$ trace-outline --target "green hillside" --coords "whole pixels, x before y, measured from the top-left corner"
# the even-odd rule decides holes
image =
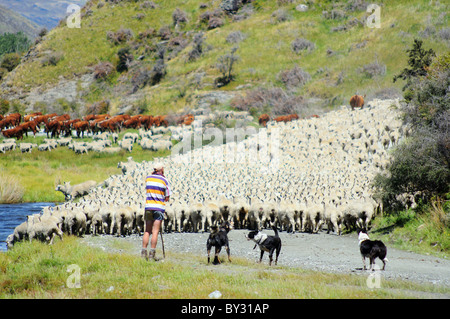
[[[306,1],[307,11],[303,12],[296,9],[300,2],[285,0],[271,1],[267,0],[235,1],[244,4],[234,13],[222,11],[223,5],[232,1],[177,0],[171,1],[112,1],[90,0],[82,10],[81,28],[69,28],[63,22],[42,39],[15,70],[1,83],[0,92],[5,99],[21,99],[24,109],[52,109],[51,104],[72,105],[65,110],[82,113],[96,102],[108,99],[109,105],[105,111],[114,113],[130,105],[151,113],[166,113],[183,108],[193,108],[198,94],[219,90],[243,94],[261,87],[283,89],[283,95],[296,111],[308,108],[329,108],[346,103],[352,94],[365,94],[369,97],[390,97],[399,93],[402,83],[393,83],[392,79],[407,63],[406,52],[415,38],[423,39],[425,48],[433,48],[437,54],[448,51],[450,34],[448,19],[449,4],[424,0],[404,1],[379,1],[381,28],[369,28],[366,23],[368,3],[359,0],[337,1]],[[238,47],[236,54],[239,58],[233,69],[234,81],[219,88],[214,84],[221,75],[217,66],[220,57],[230,53],[233,47]],[[76,96],[60,97],[55,101],[34,94],[32,99],[22,99],[32,92],[44,92],[66,81],[76,81]],[[115,69],[119,62],[118,51],[128,47],[128,70],[120,73]],[[164,54],[165,74],[160,82],[154,79],[154,70],[163,48]],[[195,55],[194,37],[203,31],[204,42],[200,41],[201,54]],[[253,101],[237,100],[230,104],[246,109]],[[83,75],[97,75],[98,79],[89,81]],[[272,89],[264,94],[275,94]]]

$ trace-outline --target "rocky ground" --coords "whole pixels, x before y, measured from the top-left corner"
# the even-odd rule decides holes
[[[278,265],[335,273],[369,275],[370,273],[362,269],[363,264],[359,251],[357,236],[355,233],[339,236],[322,232],[317,234],[301,233],[289,234],[283,231],[280,235],[283,245]],[[399,279],[441,286],[450,287],[450,261],[446,259],[394,249],[388,246],[388,262],[385,271],[380,272],[382,279]],[[174,252],[205,256],[206,263],[206,243],[209,233],[163,233],[166,252]],[[140,254],[142,236],[133,235],[128,237],[120,238],[112,236],[87,236],[82,240],[87,244],[107,250],[135,254]],[[254,244],[244,237],[249,232],[245,230],[232,230],[229,235],[231,255],[246,258],[257,262],[259,258],[259,248],[253,250]],[[159,238],[157,253],[161,257],[161,242]],[[226,261],[226,254],[224,248],[221,254],[221,258]],[[268,257],[266,253],[262,262],[268,264]],[[273,234],[273,230],[266,230],[266,234]],[[450,298],[450,293],[439,297]],[[377,265],[382,266],[381,260],[376,260]]]

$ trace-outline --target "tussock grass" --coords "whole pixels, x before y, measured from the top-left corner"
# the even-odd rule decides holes
[[[11,176],[0,170],[0,204],[5,204],[16,203],[21,202],[24,194],[24,189],[15,176]]]
[[[159,262],[148,262],[139,257],[138,248],[135,254],[113,253],[84,245],[75,237],[65,236],[62,242],[57,238],[53,246],[34,241],[18,243],[13,249],[5,253],[0,253],[0,298],[175,298],[198,299],[208,298],[208,294],[216,290],[220,291],[224,298],[271,298],[390,298],[421,297],[425,293],[445,293],[445,289],[398,281],[383,281],[382,288],[372,290],[366,287],[366,278],[362,276],[332,274],[303,270],[298,268],[274,267],[254,263],[244,259],[234,258],[233,263],[225,262],[217,266],[207,265],[204,257],[167,252],[166,260]],[[68,266],[76,264],[80,270],[80,288],[68,288],[67,280],[74,272],[67,272]]]

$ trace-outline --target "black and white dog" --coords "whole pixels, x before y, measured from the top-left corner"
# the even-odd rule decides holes
[[[215,246],[215,254],[213,264],[219,264],[220,262],[218,256],[220,252],[222,247],[225,246],[229,261],[231,262],[230,255],[229,241],[227,235],[229,231],[233,229],[233,222],[225,222],[220,226],[211,226],[211,232],[207,241],[206,247],[207,245],[208,264],[210,261],[210,256],[211,248]]]
[[[269,265],[271,265],[273,260],[273,253],[276,252],[275,266],[277,263],[279,254],[280,254],[282,243],[280,238],[276,227],[272,227],[275,233],[275,236],[270,236],[260,231],[251,231],[247,236],[247,240],[253,240],[256,244],[254,250],[258,244],[261,251],[260,258],[259,262],[261,262],[265,251],[269,253],[269,261],[270,259]]]
[[[383,242],[377,240],[373,240],[375,241],[370,240],[366,230],[362,229],[363,230],[359,230],[358,238],[361,255],[363,260],[364,270],[366,270],[365,258],[368,257],[370,261],[370,269],[371,271],[377,257],[383,262],[383,266],[382,270],[385,270],[386,263],[388,260],[386,257],[387,253],[387,249]]]

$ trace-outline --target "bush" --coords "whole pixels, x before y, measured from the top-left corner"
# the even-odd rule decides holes
[[[250,91],[244,96],[238,96],[231,101],[231,106],[241,111],[247,111],[254,115],[260,115],[265,113],[269,113],[273,116],[286,115],[296,113],[300,113],[306,105],[303,97],[301,96],[288,93],[281,88],[274,87],[270,88],[264,88],[260,87]]]
[[[134,36],[132,31],[129,29],[120,28],[117,32],[108,31],[107,34],[107,39],[115,45],[118,45],[126,42],[133,39]]]
[[[371,78],[377,77],[378,76],[382,76],[386,74],[386,66],[385,64],[381,64],[377,61],[374,62],[369,64],[364,65],[363,67],[358,69],[358,72],[363,73],[366,77]]]
[[[297,65],[292,69],[283,71],[278,74],[280,81],[284,83],[287,89],[293,89],[298,88],[302,86],[311,79],[311,78],[310,74],[302,69]]]
[[[101,62],[94,67],[94,78],[98,80],[105,80],[108,76],[114,72],[114,66],[109,62]]]
[[[304,50],[308,50],[311,51],[315,49],[315,44],[312,42],[303,38],[296,38],[291,44],[291,49],[297,54]]]
[[[17,53],[9,53],[4,55],[2,60],[0,64],[0,68],[3,68],[10,72],[20,63],[20,55]]]
[[[60,52],[52,52],[41,59],[41,64],[43,67],[48,66],[55,66],[62,60],[63,56],[64,55]]]
[[[173,26],[180,25],[187,23],[188,21],[187,13],[178,8],[176,8],[172,14]]]
[[[233,44],[237,44],[242,41],[246,38],[245,34],[244,34],[240,31],[233,31],[229,33],[226,39],[227,42]]]
[[[203,47],[204,41],[203,32],[199,32],[195,34],[193,40],[193,46],[192,50],[188,53],[188,61],[193,61],[197,59],[202,55],[203,51]]]
[[[133,56],[134,55],[130,54],[130,49],[127,47],[119,49],[119,50],[117,54],[119,59],[116,69],[118,72],[122,72],[127,71],[131,62],[132,60],[133,62]]]
[[[409,64],[411,68],[403,72],[409,84],[408,90],[404,93],[408,95],[407,103],[401,107],[405,124],[409,125],[412,129],[412,135],[394,150],[392,162],[385,175],[378,175],[376,179],[376,185],[380,190],[380,196],[389,205],[396,205],[396,196],[405,193],[414,194],[419,192],[426,201],[435,196],[442,196],[450,191],[450,104],[448,99],[450,84],[450,53],[435,59],[433,64],[425,59],[426,51],[422,50],[418,57],[410,52]],[[417,61],[426,61],[430,67],[423,68],[423,64],[418,66]],[[415,42],[414,48],[419,48],[419,43]]]
[[[217,64],[216,62],[216,67],[222,75],[222,76],[216,79],[215,83],[217,87],[223,86],[227,84],[233,80],[234,79],[234,75],[232,74],[235,63],[239,60],[239,56],[235,55],[236,51],[237,51],[238,47],[234,47],[229,53],[223,56],[219,57]]]

